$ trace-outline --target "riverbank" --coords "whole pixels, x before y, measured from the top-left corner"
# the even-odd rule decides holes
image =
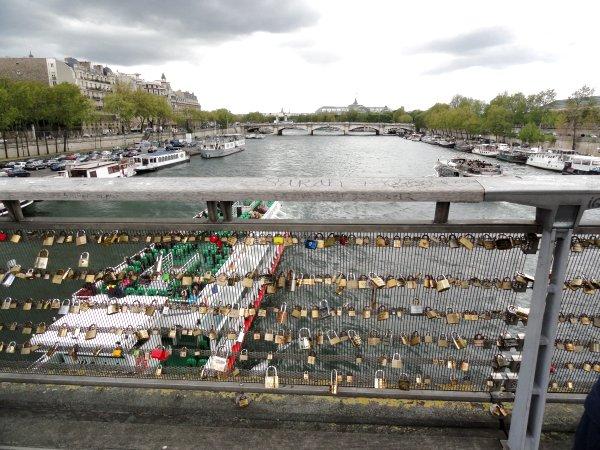
[[[124,148],[142,140],[144,134],[138,133],[116,136],[107,136],[98,137],[73,139],[67,140],[67,152],[63,151],[63,139],[49,140],[47,149],[44,140],[39,140],[37,147],[35,141],[29,142],[29,146],[19,147],[18,152],[15,146],[8,147],[8,158],[4,158],[4,148],[0,144],[0,161],[17,160],[21,160],[39,157],[51,157],[58,154],[67,154],[81,152],[87,152],[97,150],[107,150],[116,147]],[[228,127],[230,128],[217,130],[211,129],[199,130],[192,133],[192,136],[199,139],[216,134],[225,134],[240,133],[242,130],[238,127]],[[162,133],[160,136],[161,140],[170,139],[179,139],[184,140],[186,137],[186,133]],[[155,134],[149,139],[154,140],[159,138],[158,133],[153,133]]]

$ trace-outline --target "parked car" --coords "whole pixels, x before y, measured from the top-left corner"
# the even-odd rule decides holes
[[[35,170],[35,171],[46,168],[46,163],[42,161],[36,160],[35,161],[29,162],[24,166],[25,171],[26,170],[31,170],[29,171]]]
[[[51,165],[50,168],[52,171],[56,171],[65,170],[67,164],[66,161],[62,161]]]
[[[14,169],[7,175],[10,177],[27,177],[31,176],[31,173],[23,169]]]

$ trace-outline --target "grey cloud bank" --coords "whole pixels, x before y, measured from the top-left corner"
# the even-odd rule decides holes
[[[316,12],[302,0],[285,1],[269,0],[240,1],[232,0],[171,0],[167,2],[157,0],[135,1],[111,0],[97,1],[75,0],[3,0],[0,16],[0,46],[3,56],[13,56],[24,55],[31,49],[53,56],[69,55],[87,58],[109,64],[134,65],[183,59],[194,47],[221,42],[257,32],[283,33],[314,24],[318,18]]]

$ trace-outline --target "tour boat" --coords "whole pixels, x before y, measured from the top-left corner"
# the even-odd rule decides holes
[[[157,152],[139,155],[134,158],[135,163],[135,173],[141,173],[155,171],[159,170],[163,168],[182,163],[189,162],[190,158],[189,154],[183,150],[166,151],[161,149]]]
[[[447,161],[438,161],[434,167],[439,177],[468,177],[491,176],[497,176],[502,175],[502,171],[499,165],[494,165],[485,161],[460,158],[454,158]]]
[[[527,158],[526,164],[538,168],[562,172],[565,168],[565,164],[574,156],[579,156],[574,150],[563,150],[555,149],[531,155]]]
[[[500,150],[496,159],[519,164],[525,164],[529,156],[539,153],[540,149],[535,147],[531,148],[524,148],[516,147],[518,148]]]
[[[413,133],[408,136],[408,140],[415,141],[421,141],[422,137],[422,135],[418,133]]]
[[[243,151],[245,148],[245,138],[238,134],[233,134],[229,135],[225,135],[213,137],[204,141],[199,150],[201,157],[209,159],[210,158],[215,158],[222,157]]]
[[[462,142],[457,142],[454,147],[455,150],[471,153],[474,147],[472,144],[466,141],[460,141]]]
[[[265,137],[266,136],[260,133],[250,133],[245,135],[245,139],[264,139]]]
[[[134,164],[128,159],[123,159],[119,161],[115,161],[97,160],[84,163],[72,164],[67,164],[64,171],[59,172],[59,176],[66,178],[111,178],[130,177],[135,175]]]
[[[563,170],[563,174],[586,175],[600,175],[600,158],[598,157],[582,155],[570,156],[570,160],[566,162]]]
[[[440,146],[446,148],[454,148],[455,144],[455,141],[442,138],[442,139],[437,140],[435,143]]]
[[[490,157],[496,157],[499,153],[498,149],[494,146],[489,144],[479,144],[474,147],[472,151],[473,154]]]

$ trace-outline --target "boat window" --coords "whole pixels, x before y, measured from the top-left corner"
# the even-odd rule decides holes
[[[97,175],[96,171],[91,171],[89,174],[89,176],[93,178],[97,177]]]

